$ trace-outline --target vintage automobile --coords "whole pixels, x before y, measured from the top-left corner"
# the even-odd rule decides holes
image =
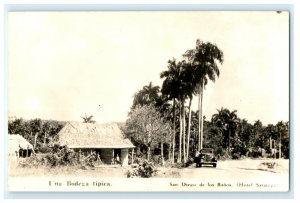
[[[204,149],[200,150],[200,154],[196,155],[195,159],[196,167],[202,167],[204,165],[212,165],[214,167],[218,166],[217,165],[217,161],[216,156],[215,158],[213,151],[214,153],[213,149],[209,148],[202,148]]]

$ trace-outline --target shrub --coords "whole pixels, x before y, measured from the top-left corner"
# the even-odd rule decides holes
[[[263,162],[261,165],[265,166],[269,169],[274,169],[277,164],[274,162]]]
[[[79,155],[71,149],[70,150],[67,146],[57,147],[59,146],[54,146],[51,153],[48,153],[45,157],[46,160],[48,165],[49,165],[52,167],[60,166],[73,165],[77,165],[79,162]]]
[[[51,148],[46,146],[41,146],[43,147],[40,147],[38,152],[43,153],[48,153],[52,152],[52,149]]]
[[[88,166],[93,167],[95,162],[97,161],[97,157],[95,152],[93,152],[86,156],[81,155],[80,152],[75,152],[74,150],[70,149],[66,146],[60,146],[56,145],[51,148],[48,148],[49,152],[44,154],[37,154],[21,161],[20,161],[19,165],[22,167],[26,167],[39,166],[43,165],[52,167],[63,166],[74,166],[83,167]]]
[[[185,164],[183,163],[174,163],[172,166],[172,168],[180,168],[178,169],[183,168],[185,167]]]
[[[25,168],[37,167],[43,165],[47,164],[46,163],[45,157],[44,156],[40,156],[34,155],[32,156],[24,159],[20,159],[19,166],[23,167],[23,168],[27,167]]]
[[[127,171],[127,177],[130,178],[137,177],[148,178],[156,175],[157,173],[157,171],[153,163],[146,160],[137,160],[138,164],[138,167],[132,171]]]
[[[232,159],[240,159],[240,154],[239,153],[236,153],[232,154]]]
[[[194,163],[194,159],[192,158],[190,158],[187,160],[186,167],[188,167]]]

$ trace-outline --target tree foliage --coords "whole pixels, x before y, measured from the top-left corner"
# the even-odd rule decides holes
[[[53,120],[43,120],[36,118],[38,119],[25,120],[21,118],[9,122],[8,125],[8,133],[11,134],[18,134],[22,136],[27,140],[34,146],[37,148],[34,150],[39,150],[48,145],[51,141],[57,134],[62,128],[66,122],[62,122]],[[36,142],[35,144],[35,140],[36,138]]]
[[[223,137],[224,137],[224,143],[223,147],[227,147],[228,150],[230,150],[230,138],[233,137],[233,139],[236,135],[237,130],[240,122],[240,120],[237,115],[237,111],[235,110],[231,112],[231,111],[225,108],[226,109],[222,108],[221,109],[216,111],[218,111],[218,113],[213,115],[212,118],[212,123],[214,124],[221,129]]]
[[[126,122],[125,132],[132,140],[140,146],[143,147],[143,146],[147,148],[147,158],[150,158],[151,149],[159,143],[162,142],[169,142],[172,132],[171,123],[152,105],[146,105],[142,106],[137,106],[130,111],[130,116]]]
[[[87,116],[85,113],[85,116],[80,117],[83,119],[83,123],[93,123],[97,122],[93,120],[93,115]]]

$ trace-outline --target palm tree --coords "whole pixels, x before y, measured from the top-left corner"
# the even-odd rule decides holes
[[[156,105],[157,101],[159,97],[159,93],[160,89],[159,86],[154,86],[151,81],[149,84],[150,85],[146,85],[140,90],[136,93],[135,92],[132,108],[133,109],[138,105],[142,105],[140,106],[152,104]]]
[[[252,141],[251,135],[254,133],[252,133],[253,129],[253,126],[249,123],[248,122],[246,119],[242,119],[240,123],[239,132],[238,132],[240,136],[242,141],[243,141],[244,145],[247,149],[247,150],[251,147],[253,146]]]
[[[203,102],[203,91],[209,80],[215,82],[216,76],[219,77],[219,70],[217,62],[218,60],[222,65],[223,61],[223,52],[215,45],[209,42],[205,43],[197,39],[196,44],[196,49],[187,50],[184,56],[188,58],[192,65],[197,79],[197,92],[199,95],[198,105],[199,115],[199,131],[198,150],[202,149],[203,145],[203,114],[202,110]]]
[[[89,116],[88,117],[85,113],[85,116],[81,117],[83,119],[83,123],[95,123],[95,121],[93,119],[93,115]]]
[[[172,159],[174,163],[175,155],[175,151],[176,123],[176,103],[177,103],[181,102],[182,82],[181,80],[182,76],[182,63],[180,62],[176,62],[176,58],[168,61],[168,70],[164,71],[160,74],[160,78],[166,78],[163,82],[161,91],[163,95],[165,95],[169,100],[173,100],[173,128],[172,149]],[[181,152],[182,128],[182,121],[181,116],[180,117],[180,129],[179,142],[178,157],[177,161],[181,163],[181,156],[182,156]],[[180,108],[180,115],[181,115],[182,115],[181,110]],[[182,107],[181,104],[180,107]]]
[[[288,126],[288,122],[285,122],[281,121],[276,124],[277,131],[279,135],[279,159],[281,158],[282,154],[282,138],[284,134],[287,134],[289,128]]]
[[[191,105],[193,97],[193,94],[195,94],[195,84],[193,68],[190,63],[183,60],[177,63],[174,58],[173,61],[169,61],[168,70],[161,73],[161,78],[166,78],[163,83],[162,88],[162,94],[167,96],[169,99],[173,99],[173,110],[175,109],[174,107],[176,100],[180,104],[179,107],[180,111],[179,118],[180,123],[179,144],[179,158],[180,156],[179,162],[181,159],[181,145],[183,149],[183,159],[185,164],[187,160],[189,155],[189,142],[190,138],[191,118]],[[188,115],[187,136],[186,140],[186,113],[185,102],[188,97],[189,99]],[[173,111],[173,116],[175,119],[175,115]]]
[[[211,120],[213,124],[214,124],[220,128],[224,137],[224,143],[227,148],[227,152],[229,156],[230,148],[230,139],[232,135],[235,135],[237,129],[240,122],[240,120],[237,115],[237,111],[235,110],[231,112],[231,111],[225,108],[221,108],[221,110],[216,110],[219,112],[218,113],[213,115]]]
[[[171,123],[172,123],[172,111],[173,111],[170,104],[168,103],[168,99],[166,95],[160,94],[159,93],[156,103],[155,107],[160,113],[163,119]],[[163,156],[164,148],[164,143],[168,143],[169,144],[168,157],[170,158],[168,159],[173,161],[171,158],[172,137],[173,133],[168,133],[168,136],[164,135],[161,135],[161,144],[160,142],[161,153],[162,165],[164,165],[164,154]],[[173,129],[168,129],[171,131],[174,129],[172,128]],[[169,139],[166,139],[167,138]]]
[[[185,157],[186,157],[185,162],[189,157],[189,153],[190,149],[189,142],[190,144],[191,124],[191,117],[192,115],[191,106],[193,98],[193,95],[196,94],[195,87],[195,77],[193,67],[191,64],[192,63],[186,63],[184,60],[183,62],[184,71],[183,74],[183,79],[184,91],[185,97],[188,97],[189,99],[188,112],[188,118],[187,133],[187,137]]]
[[[264,148],[264,144],[263,129],[263,125],[261,121],[259,120],[255,120],[257,121],[254,121],[253,127],[253,131],[255,143],[254,143],[256,147]]]

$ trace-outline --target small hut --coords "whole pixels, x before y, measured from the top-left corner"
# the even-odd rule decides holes
[[[129,139],[126,139],[119,128],[117,124],[113,123],[101,124],[94,123],[90,123],[68,122],[58,134],[56,143],[62,146],[66,145],[70,148],[83,153],[87,155],[92,152],[96,152],[96,153],[104,164],[114,164],[116,160],[123,166],[128,165],[128,153],[130,153],[130,149],[133,150],[134,146]]]
[[[34,150],[32,144],[29,143],[25,138],[18,134],[9,134],[8,139],[9,137],[9,156],[15,158],[21,158],[30,157],[34,152]]]

